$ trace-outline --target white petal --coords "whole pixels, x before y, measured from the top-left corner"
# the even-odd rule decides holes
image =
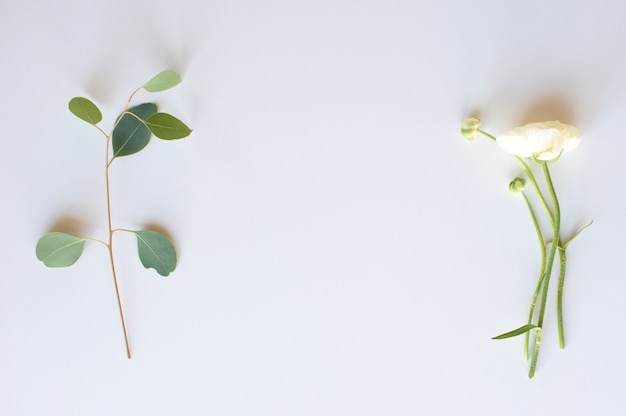
[[[526,137],[514,135],[504,135],[497,138],[496,140],[499,146],[505,151],[511,154],[516,155],[522,157],[528,157],[532,156],[532,149],[529,142]]]
[[[570,138],[566,138],[563,144],[563,150],[566,151],[570,151],[575,149],[579,144],[582,138],[578,137],[572,137]]]
[[[559,136],[559,132],[553,128],[544,129],[532,127],[532,128],[527,129],[526,136],[530,144],[533,154],[537,155],[547,151],[558,151],[558,146],[557,141]]]

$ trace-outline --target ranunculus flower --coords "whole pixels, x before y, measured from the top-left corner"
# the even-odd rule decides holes
[[[533,123],[518,127],[497,138],[497,142],[504,151],[520,157],[532,157],[538,160],[548,161],[558,158],[562,152],[570,151],[577,147],[581,139],[580,138],[579,130],[573,126],[564,124],[558,121],[546,121],[548,122]]]

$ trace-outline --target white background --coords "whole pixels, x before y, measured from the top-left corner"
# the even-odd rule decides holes
[[[3,226],[0,236],[3,270],[0,285],[0,413],[6,415],[473,415],[624,414],[626,317],[623,241],[626,206],[623,190],[626,48],[625,7],[621,1],[322,1],[22,1],[3,1],[0,20]],[[532,226],[521,198],[508,195],[508,181],[521,172],[513,159],[486,139],[469,143],[458,133],[463,118],[479,114],[485,129],[497,135],[524,122],[557,119],[580,127],[583,143],[552,167],[562,206],[565,237],[593,218],[594,224],[570,247],[565,301],[566,351],[558,350],[553,287],[536,378],[528,380],[521,339],[495,342],[489,338],[523,324],[538,272],[539,255]],[[68,223],[90,237],[105,238],[104,139],[95,129],[68,113],[67,101],[78,94],[94,100],[104,112],[103,128],[109,130],[131,91],[167,67],[181,72],[184,83],[164,93],[139,93],[136,103],[152,100],[194,128],[191,137],[170,143],[154,139],[142,153],[116,160],[111,170],[115,227],[136,228],[157,223],[173,235],[179,255],[178,269],[167,279],[141,267],[132,237],[119,235],[117,255],[121,290],[134,358],[126,360],[112,280],[104,248],[90,243],[78,263],[68,269],[48,269],[35,258],[35,244],[43,233]]]

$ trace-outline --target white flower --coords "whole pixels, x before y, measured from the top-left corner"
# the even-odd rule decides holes
[[[534,159],[546,161],[558,158],[563,152],[570,151],[577,147],[581,139],[578,129],[573,126],[564,124],[558,121],[546,121],[548,122],[533,123],[518,127],[497,138],[497,142],[504,151],[520,157],[533,157]]]

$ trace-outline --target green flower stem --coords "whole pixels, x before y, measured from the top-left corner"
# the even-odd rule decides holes
[[[533,173],[523,159],[515,155],[512,155],[522,167],[529,179],[538,197],[552,224],[554,223],[554,217],[550,209],[544,196],[539,187],[536,179]],[[496,138],[492,135],[480,129],[477,130],[486,137],[495,142],[497,142]]]
[[[536,328],[535,329],[535,344],[533,349],[533,353],[531,363],[531,368],[529,374],[529,378],[533,378],[534,376],[536,363],[538,358],[540,343],[541,345],[542,335],[542,328],[538,327]]]
[[[566,270],[566,249],[571,242],[583,231],[591,225],[594,222],[592,221],[583,227],[573,236],[566,242],[560,241],[559,245],[560,267],[560,272],[558,285],[557,302],[557,315],[559,339],[559,343],[561,350],[565,349],[563,318],[563,292]]]
[[[496,137],[488,133],[481,129],[478,129],[477,131],[494,142],[497,142]]]
[[[563,324],[563,290],[565,278],[566,268],[566,260],[565,249],[559,245],[560,271],[558,284],[557,303],[557,319],[558,323],[559,345],[561,350],[565,349],[564,333]]]
[[[536,214],[525,192],[521,192],[531,217],[537,236],[540,247],[541,255],[541,264],[538,282],[532,298],[528,319],[528,324],[531,324],[534,313],[536,302],[541,289],[544,275],[544,271],[546,263],[546,246],[541,229],[537,220]],[[530,339],[530,331],[525,334],[524,354],[525,360],[528,360],[529,345]]]
[[[556,254],[559,247],[560,219],[560,208],[557,196],[553,185],[548,166],[546,162],[541,162],[542,167],[554,207],[553,235],[552,243],[547,261],[541,297],[541,301],[537,326],[543,330],[543,324],[546,306],[548,289],[553,265]],[[540,345],[540,341],[536,341],[529,372],[529,378],[534,377]]]
[[[523,159],[515,155],[514,157],[522,167],[526,173],[543,207],[546,212],[551,223],[554,227],[554,220],[555,222],[554,216],[550,208],[547,203],[545,198],[539,187],[536,179],[533,173]]]

